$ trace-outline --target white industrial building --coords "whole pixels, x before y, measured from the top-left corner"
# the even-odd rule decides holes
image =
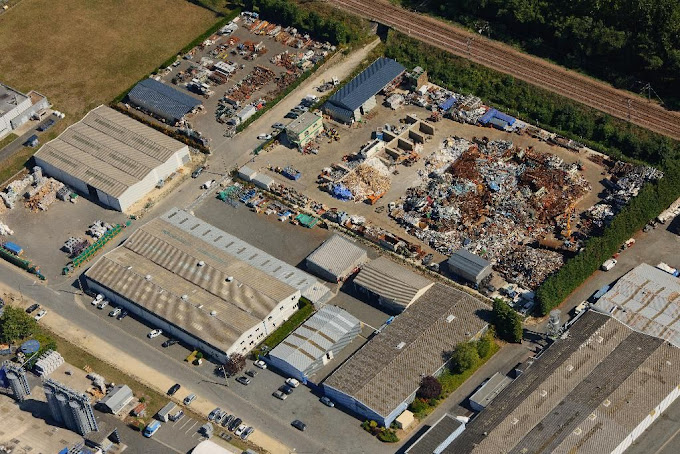
[[[34,156],[36,163],[47,174],[104,205],[116,210],[125,212],[128,208],[143,198],[158,184],[191,160],[188,146],[106,106],[99,106],[88,113],[82,120],[66,129],[60,136],[44,145]]]
[[[46,97],[37,92],[32,91],[27,94],[22,93],[10,87],[0,83],[0,139],[1,139],[25,123],[35,114],[50,107]]]
[[[368,261],[367,252],[353,242],[341,235],[335,234],[323,243],[306,258],[306,266],[309,271],[331,282],[338,282],[344,280],[349,276],[359,267]]]
[[[125,243],[101,258],[84,275],[89,288],[104,295],[115,305],[121,306],[165,333],[223,362],[234,352],[246,354],[297,310],[299,297],[306,294],[313,301],[315,296],[325,296],[323,289],[329,290],[310,275],[179,209],[173,209],[141,227],[128,238]]]
[[[287,376],[295,378],[306,384],[307,379],[329,362],[361,332],[361,323],[358,319],[339,307],[327,305],[314,314],[277,346],[267,355],[267,362]]]

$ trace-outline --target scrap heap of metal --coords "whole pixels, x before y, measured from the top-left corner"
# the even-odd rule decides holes
[[[251,98],[252,94],[275,79],[276,75],[273,71],[268,68],[261,66],[256,66],[253,70],[240,81],[238,82],[225,93],[227,97],[240,103]]]
[[[535,152],[532,148],[519,149],[509,141],[476,140],[474,144],[463,139],[450,138],[445,140],[443,146],[428,159],[425,172],[421,172],[422,184],[408,189],[405,197],[390,205],[390,215],[405,226],[409,233],[428,243],[436,250],[448,256],[461,246],[491,261],[497,271],[510,281],[533,289],[564,262],[561,254],[531,246],[542,236],[555,233],[561,227],[558,222],[591,187],[579,172],[576,164],[567,164],[557,156]]]

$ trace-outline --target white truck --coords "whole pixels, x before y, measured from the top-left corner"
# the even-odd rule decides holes
[[[615,259],[608,259],[602,264],[601,268],[603,271],[607,271],[611,270],[617,263],[617,260]]]

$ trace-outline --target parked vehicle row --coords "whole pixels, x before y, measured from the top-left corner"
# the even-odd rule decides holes
[[[220,425],[231,432],[234,432],[235,436],[239,437],[243,440],[246,440],[254,432],[254,428],[243,423],[243,420],[234,415],[230,414],[218,407],[211,411],[208,417],[208,421],[210,421],[217,425]]]

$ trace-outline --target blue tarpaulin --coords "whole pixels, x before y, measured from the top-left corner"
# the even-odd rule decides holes
[[[350,190],[343,185],[341,184],[336,184],[332,186],[332,189],[331,194],[335,197],[341,200],[348,200],[352,198],[352,194]]]
[[[479,119],[479,123],[485,125],[495,118],[504,122],[511,126],[515,123],[516,119],[504,113],[500,112],[496,108],[491,108]]]
[[[457,101],[455,97],[451,97],[447,99],[447,100],[440,104],[439,108],[443,111],[448,111],[456,102]]]

